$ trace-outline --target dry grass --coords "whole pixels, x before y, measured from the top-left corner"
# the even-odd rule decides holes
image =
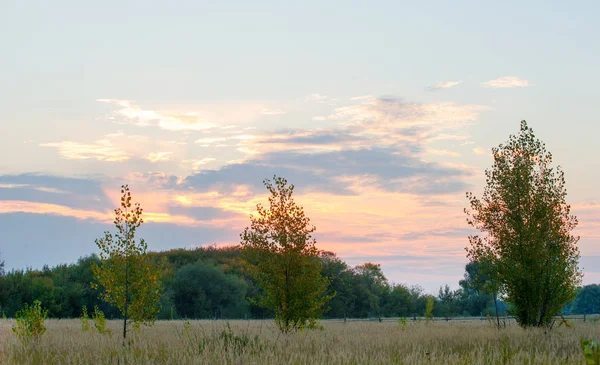
[[[115,332],[112,337],[82,331],[79,320],[47,320],[48,330],[39,343],[22,346],[10,332],[11,320],[0,320],[0,362],[7,364],[562,364],[582,364],[583,359],[579,345],[580,337],[600,339],[600,326],[599,322],[577,323],[573,329],[562,327],[546,332],[542,330],[524,330],[513,324],[499,331],[484,321],[460,322],[409,323],[404,330],[396,322],[350,322],[324,321],[324,331],[306,331],[285,336],[279,334],[271,321],[230,321],[230,331],[225,321],[192,321],[187,331],[183,321],[160,321],[150,328],[142,327],[138,334],[133,332],[129,348],[123,348],[119,330],[121,322],[109,320],[109,327]]]

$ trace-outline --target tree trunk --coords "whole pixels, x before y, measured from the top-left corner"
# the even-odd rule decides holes
[[[500,328],[499,315],[498,311],[497,296],[497,292],[494,291],[493,298],[494,298],[495,312],[496,312],[497,324],[498,329]]]
[[[129,285],[128,264],[128,256],[126,256],[125,281],[125,295],[124,312],[123,333],[123,346],[126,346],[127,324],[128,314],[128,303]]]

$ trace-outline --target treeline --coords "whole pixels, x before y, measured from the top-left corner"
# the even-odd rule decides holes
[[[163,263],[161,309],[158,319],[201,318],[273,318],[272,313],[251,303],[261,292],[244,265],[239,247],[219,248],[211,246],[192,250],[178,249],[162,252],[151,252],[152,259]],[[331,252],[321,252],[319,257],[323,275],[331,281],[327,291],[337,293],[327,304],[326,318],[408,317],[423,316],[428,297],[435,300],[433,315],[437,317],[476,316],[495,316],[495,307],[492,296],[476,289],[472,279],[477,276],[478,265],[471,263],[466,266],[465,277],[456,291],[446,286],[440,289],[437,297],[426,293],[421,287],[390,283],[378,264],[366,263],[352,268]],[[100,260],[96,255],[81,258],[74,264],[45,267],[41,270],[15,270],[5,273],[0,272],[0,312],[2,316],[11,317],[25,305],[39,299],[51,318],[69,318],[80,317],[83,306],[91,309],[98,306],[108,318],[121,318],[118,309],[100,300],[98,291],[89,284],[95,280],[91,267],[94,262],[99,264]],[[581,288],[574,302],[565,308],[563,312],[573,314],[598,313],[600,309],[600,286],[594,284]],[[498,308],[500,314],[506,313],[506,305],[500,301]]]

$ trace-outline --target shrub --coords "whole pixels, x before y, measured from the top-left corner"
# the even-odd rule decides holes
[[[407,319],[404,317],[402,317],[398,319],[397,322],[399,326],[402,330],[406,330],[408,325]]]
[[[597,342],[590,339],[581,339],[580,342],[582,350],[584,354],[584,358],[587,365],[600,365],[600,347]]]
[[[428,297],[426,301],[426,306],[424,314],[427,322],[428,324],[433,318],[433,313],[434,299],[430,297]]]
[[[12,330],[22,342],[27,343],[32,340],[37,340],[45,333],[46,329],[44,323],[48,310],[42,310],[40,301],[37,300],[30,306],[26,304],[22,310],[17,311],[16,316],[16,326],[12,327]]]
[[[82,314],[80,318],[82,329],[83,331],[87,331],[90,330],[91,326],[89,321],[89,317],[87,312],[87,308],[88,307],[84,306],[82,308]]]
[[[103,312],[99,310],[98,306],[95,306],[94,309],[93,319],[95,328],[100,334],[107,334],[111,336],[112,332],[111,330],[106,328],[106,319]]]

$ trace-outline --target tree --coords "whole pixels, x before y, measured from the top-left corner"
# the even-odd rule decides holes
[[[248,262],[250,271],[264,291],[264,294],[259,296],[257,304],[274,312],[276,324],[282,332],[314,327],[316,320],[320,318],[331,295],[327,295],[328,280],[320,274],[322,269],[315,239],[310,236],[316,229],[305,215],[303,208],[295,203],[293,199],[294,185],[288,185],[285,178],[274,176],[273,182],[265,178],[263,182],[270,193],[269,201],[270,207],[266,210],[261,204],[257,204],[258,217],[250,216],[251,226],[246,228],[240,235],[244,258]]]
[[[480,309],[476,314],[480,314],[487,307],[487,303],[489,300],[489,295],[491,295],[494,303],[495,313],[498,328],[500,324],[498,305],[498,293],[500,286],[496,268],[495,270],[494,261],[489,257],[479,257],[479,261],[472,261],[466,264],[465,269],[464,279],[459,281],[459,285],[464,289],[466,293],[470,293],[474,291],[478,297],[476,301],[478,302]]]
[[[211,263],[199,263],[186,265],[177,270],[172,284],[173,296],[173,301],[178,314],[186,318],[204,318],[223,317],[227,318],[242,317],[247,307],[245,299],[247,291],[247,285],[239,276],[224,273],[220,268]]]
[[[439,315],[443,317],[447,320],[451,317],[455,316],[457,313],[459,297],[460,297],[460,291],[452,291],[448,285],[443,286],[445,287],[440,287],[438,294],[439,303],[437,308]]]
[[[585,285],[579,292],[573,304],[571,311],[572,313],[583,314],[589,314],[600,313],[600,285],[596,284]]]
[[[356,277],[356,295],[357,303],[356,308],[359,312],[361,317],[368,316],[381,316],[382,304],[386,299],[390,291],[390,287],[387,279],[383,273],[380,264],[376,264],[369,262],[356,266],[353,270]]]
[[[399,284],[397,285],[393,285],[388,299],[385,305],[386,307],[386,316],[399,317],[406,317],[412,315],[414,312],[414,305],[411,300],[411,296],[410,289],[404,285]]]
[[[114,236],[106,230],[104,237],[95,241],[100,251],[101,265],[92,264],[92,269],[97,282],[92,282],[92,288],[103,287],[102,298],[107,302],[117,307],[123,316],[123,340],[125,345],[128,318],[134,321],[134,327],[141,324],[152,325],[160,309],[160,299],[162,287],[160,281],[160,266],[153,262],[147,252],[147,244],[142,238],[136,243],[135,234],[137,229],[143,223],[142,214],[143,210],[137,202],[132,210],[131,195],[127,184],[121,187],[121,207],[116,209],[114,223],[118,231]]]
[[[333,297],[327,304],[328,308],[324,315],[330,318],[346,318],[352,315],[354,311],[354,303],[356,299],[353,289],[353,281],[355,277],[353,272],[348,265],[335,255],[335,253],[327,251],[322,251],[320,255],[322,267],[322,275],[328,279],[330,283],[327,294]]]
[[[4,270],[5,264],[4,260],[0,259],[0,278],[2,275],[3,277],[5,273]]]
[[[493,149],[494,164],[491,170],[486,170],[487,183],[481,200],[472,193],[467,193],[471,210],[465,209],[468,224],[486,234],[484,238],[474,235],[469,237],[470,247],[465,248],[471,261],[488,261],[494,266],[500,285],[500,290],[505,293],[507,302],[513,305],[512,310],[519,324],[524,327],[549,325],[553,316],[558,314],[566,304],[574,298],[576,286],[580,285],[582,274],[578,267],[579,252],[576,244],[580,238],[570,234],[577,224],[577,218],[570,213],[570,206],[565,202],[566,194],[564,174],[560,167],[552,168],[552,156],[535,136],[532,129],[528,127],[526,122],[522,121],[519,135],[510,135],[509,141]]]

